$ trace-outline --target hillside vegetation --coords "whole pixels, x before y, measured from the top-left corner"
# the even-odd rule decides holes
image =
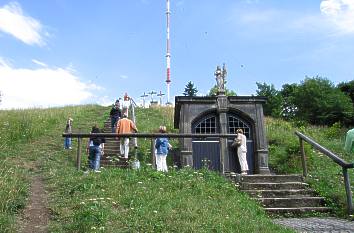
[[[51,217],[49,232],[232,232],[293,232],[272,223],[261,208],[244,194],[239,192],[235,186],[217,174],[206,170],[197,171],[190,169],[176,170],[170,167],[170,172],[165,174],[154,171],[150,166],[150,140],[139,139],[139,156],[144,165],[140,170],[102,169],[102,173],[91,173],[87,175],[75,169],[76,150],[64,151],[62,134],[66,118],[71,115],[74,119],[74,132],[89,132],[91,126],[97,122],[101,128],[108,117],[109,108],[89,105],[73,107],[8,111],[0,111],[1,148],[0,153],[0,232],[16,232],[16,222],[27,202],[31,178],[35,174],[41,175],[44,179],[49,196],[49,206]],[[341,129],[337,123],[331,127],[297,126],[279,119],[267,118],[266,124],[269,143],[270,167],[275,173],[302,173],[298,139],[294,134],[294,130],[300,130],[348,161],[353,159],[343,151],[344,139],[346,129]],[[346,211],[345,192],[340,168],[324,156],[313,150],[309,145],[305,149],[308,157],[309,175],[308,180],[315,189],[325,196],[337,215],[344,216]],[[140,132],[154,132],[160,124],[166,125],[169,131],[173,131],[173,108],[158,108],[156,109],[137,109],[137,125]],[[86,163],[87,156],[83,156],[82,164]],[[353,170],[350,175],[353,181]],[[76,149],[76,139],[73,146]]]
[[[197,171],[190,169],[175,170],[171,168],[169,173],[164,174],[152,170],[149,165],[149,140],[139,139],[139,155],[146,163],[141,170],[102,169],[102,173],[85,173],[76,170],[74,165],[76,150],[64,151],[62,134],[67,116],[74,118],[74,132],[89,132],[91,126],[97,122],[101,127],[108,116],[109,108],[97,106],[79,106],[62,108],[9,111],[0,111],[1,135],[0,166],[0,232],[14,232],[17,228],[16,222],[27,202],[31,178],[35,173],[43,177],[49,197],[49,206],[51,217],[49,232],[293,232],[272,223],[261,208],[244,194],[237,191],[235,186],[217,174],[206,170]],[[138,129],[142,132],[150,132],[156,130],[163,123],[172,131],[172,109],[137,109]],[[76,139],[72,147],[76,148]],[[87,158],[83,156],[83,165]]]
[[[287,122],[279,119],[267,118],[266,123],[267,134],[269,145],[269,164],[272,170],[278,174],[291,174],[295,173],[302,174],[301,157],[300,153],[299,138],[293,133],[297,130],[312,138],[321,145],[335,153],[348,162],[353,162],[353,156],[344,151],[345,136],[347,129],[341,128],[339,124],[335,124],[330,127],[323,127],[307,125],[297,126],[293,123]],[[313,149],[309,144],[305,143],[305,153],[307,157],[308,175],[306,179],[315,190],[325,197],[327,202],[333,209],[337,216],[347,216],[347,207],[344,181],[341,167],[336,164],[326,156]],[[354,169],[348,169],[352,188],[354,185]]]

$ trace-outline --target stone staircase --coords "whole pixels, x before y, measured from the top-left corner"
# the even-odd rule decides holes
[[[316,195],[315,191],[311,189],[307,183],[304,183],[302,176],[298,175],[249,175],[241,176],[234,174],[236,175],[228,175],[232,180],[239,184],[239,189],[244,192],[248,193],[251,197],[260,202],[260,203],[269,214],[292,215],[296,215],[305,213],[324,212],[329,212],[330,208],[326,207],[324,198]]]
[[[125,168],[129,168],[129,164],[128,161],[119,158],[120,152],[119,140],[118,140],[114,138],[106,138],[105,148],[104,150],[104,154],[101,158],[101,166],[104,167],[114,167]],[[110,118],[104,122],[104,125],[103,132],[107,133],[111,133],[111,123]]]

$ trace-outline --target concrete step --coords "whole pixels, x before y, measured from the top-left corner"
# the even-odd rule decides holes
[[[294,197],[290,198],[286,197],[287,198],[256,198],[262,205],[263,206],[267,208],[286,208],[313,207],[320,207],[324,205],[325,203],[324,198],[320,197],[298,197],[294,198]]]
[[[264,208],[267,213],[272,214],[283,214],[281,215],[290,214],[294,214],[298,215],[308,213],[319,213],[319,212],[323,213],[330,212],[331,210],[330,208],[326,207],[292,207],[290,208]]]
[[[240,177],[241,182],[256,183],[273,183],[292,182],[303,182],[303,179],[301,175],[246,175]]]
[[[119,149],[120,147],[121,146],[117,143],[108,143],[106,144],[105,145],[105,149]]]
[[[106,154],[110,154],[119,153],[120,151],[119,147],[117,148],[104,148],[104,153]]]
[[[270,197],[299,197],[303,196],[307,197],[311,196],[315,196],[315,192],[313,190],[307,189],[287,189],[281,190],[244,190],[242,191],[247,193],[252,197],[256,197],[261,198],[261,197],[265,198]]]
[[[294,182],[274,183],[257,183],[241,182],[240,185],[240,189],[243,190],[275,190],[294,189],[305,189],[309,186],[308,185],[307,183],[299,182]]]
[[[227,177],[233,181],[238,181],[240,190],[248,193],[251,197],[260,202],[267,212],[271,214],[290,215],[317,212],[329,212],[331,208],[325,207],[325,200],[321,197],[317,197],[315,192],[309,188],[308,184],[303,182],[302,176],[298,175],[252,175],[240,176],[236,174],[230,174]]]

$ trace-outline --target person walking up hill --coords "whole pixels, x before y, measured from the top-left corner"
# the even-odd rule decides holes
[[[89,168],[97,172],[98,170],[99,172],[100,164],[100,159],[101,157],[104,153],[104,148],[105,138],[101,137],[94,136],[90,136],[87,146],[87,151],[89,155]],[[101,131],[96,124],[92,128],[91,133],[101,133]]]
[[[112,133],[114,133],[116,130],[116,125],[119,119],[121,118],[122,114],[120,107],[120,103],[119,100],[116,100],[116,101],[110,112],[111,124]]]
[[[123,114],[123,118],[118,121],[116,131],[117,134],[122,134],[133,133],[133,132],[137,133],[139,131],[134,123],[134,122],[129,119],[128,119],[126,114]],[[125,138],[120,138],[120,153],[122,158],[124,155],[124,159],[128,159],[129,151],[129,138],[127,137],[123,137]]]

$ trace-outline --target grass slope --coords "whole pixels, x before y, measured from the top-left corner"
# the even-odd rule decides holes
[[[76,151],[64,151],[62,134],[65,124],[65,120],[70,114],[74,119],[74,130],[88,132],[91,126],[96,122],[103,126],[103,121],[107,118],[109,109],[96,106],[81,106],[41,110],[36,109],[23,111],[0,111],[1,135],[11,132],[12,136],[2,140],[0,156],[1,160],[0,221],[0,232],[14,232],[16,228],[16,217],[25,205],[28,194],[29,180],[34,171],[38,171],[45,179],[49,197],[49,207],[52,215],[50,226],[50,232],[242,232],[293,232],[274,224],[267,218],[262,209],[245,195],[237,191],[234,186],[215,173],[207,171],[196,171],[188,169],[177,171],[172,170],[166,174],[159,173],[146,166],[138,171],[133,170],[105,169],[100,173],[92,173],[85,175],[81,172],[76,171],[74,164]],[[161,124],[165,124],[171,131],[172,127],[172,112],[164,109],[150,110],[144,110],[137,111],[139,131],[144,132],[149,132],[156,129]],[[140,144],[142,148],[140,152],[143,157],[148,158],[147,148],[144,152],[144,144],[148,147],[149,143],[142,140]],[[74,149],[76,144],[74,139]]]
[[[269,144],[269,160],[270,167],[278,173],[290,174],[295,173],[302,174],[301,158],[298,137],[293,133],[297,130],[302,132],[306,135],[311,137],[318,143],[335,153],[349,163],[354,161],[352,155],[344,151],[345,136],[347,129],[341,128],[339,124],[335,124],[331,127],[322,127],[307,125],[303,126],[299,126],[277,119],[267,118],[266,125]],[[308,175],[306,180],[321,196],[325,197],[329,206],[332,207],[336,215],[343,217],[347,217],[347,208],[345,188],[342,172],[342,168],[326,156],[313,149],[312,147],[305,143],[305,153],[307,157]],[[348,169],[352,188],[354,185],[354,169]]]

